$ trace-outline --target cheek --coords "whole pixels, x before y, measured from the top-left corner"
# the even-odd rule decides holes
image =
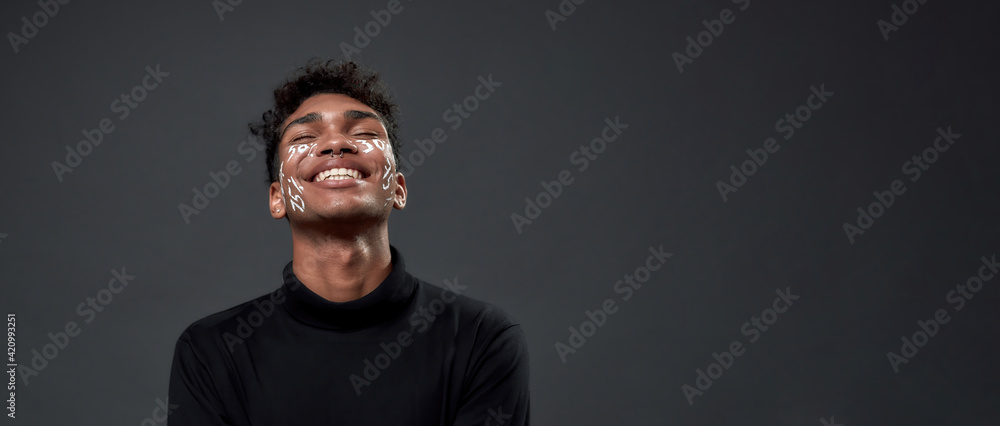
[[[395,170],[394,157],[392,154],[391,147],[388,143],[381,140],[372,140],[382,153],[385,159],[383,174],[383,178],[381,183],[381,187],[384,191],[388,191],[391,187],[395,176],[394,168]],[[394,201],[392,196],[389,196],[384,199],[383,208],[384,208]]]
[[[391,146],[388,142],[376,139],[371,141],[379,151],[381,151],[387,162],[393,169],[395,169],[394,158]]]
[[[387,191],[390,187],[395,176],[395,171],[394,156],[392,155],[391,146],[388,142],[376,139],[371,141],[379,151],[380,150],[385,160],[384,168],[383,172],[382,189]]]
[[[314,150],[318,143],[311,143],[309,144],[305,144],[293,145],[288,147],[285,153],[286,157],[286,161],[291,162],[293,158],[299,157],[303,157],[307,156],[311,157],[315,156]]]
[[[285,151],[286,157],[280,162],[279,173],[279,182],[281,186],[282,196],[292,211],[305,211],[305,203],[302,197],[303,186],[295,176],[296,169],[303,159],[307,156],[313,155],[312,151],[316,144],[310,144],[308,145],[299,145],[291,146]],[[283,171],[287,164],[290,168],[288,175]]]
[[[286,165],[290,167],[289,174],[295,174],[293,169],[297,169],[303,160],[307,157],[311,157],[315,156],[315,149],[317,145],[315,142],[310,144],[304,144],[291,146],[287,148],[284,154],[284,159],[282,160]]]

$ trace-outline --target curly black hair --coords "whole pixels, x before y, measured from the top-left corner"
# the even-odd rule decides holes
[[[396,164],[400,164],[399,159],[400,144],[397,135],[398,130],[397,117],[399,112],[388,87],[380,78],[378,73],[352,61],[325,60],[320,58],[312,58],[304,65],[295,70],[287,80],[274,91],[274,108],[262,114],[262,118],[249,124],[250,133],[266,142],[266,158],[269,183],[277,182],[279,163],[276,153],[280,142],[281,124],[307,99],[315,95],[327,93],[342,94],[353,98],[375,110],[381,117],[386,128]]]

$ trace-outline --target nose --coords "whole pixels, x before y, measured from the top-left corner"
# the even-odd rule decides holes
[[[357,145],[347,138],[342,136],[336,136],[321,146],[325,149],[320,150],[320,156],[327,156],[325,155],[336,156],[338,152],[342,158],[344,152],[353,153],[357,153],[358,151]]]

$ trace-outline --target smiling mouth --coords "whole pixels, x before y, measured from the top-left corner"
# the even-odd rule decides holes
[[[327,180],[361,179],[367,177],[361,171],[353,169],[343,168],[334,168],[319,173],[311,179],[312,182],[319,182]]]

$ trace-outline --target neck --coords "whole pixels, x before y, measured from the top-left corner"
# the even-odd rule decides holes
[[[305,286],[318,295],[332,302],[346,302],[356,300],[368,294],[380,285],[392,269],[387,222],[383,222],[377,225],[353,232],[348,232],[343,229],[331,232],[319,232],[314,228],[307,230],[292,228],[293,256],[293,272]]]

